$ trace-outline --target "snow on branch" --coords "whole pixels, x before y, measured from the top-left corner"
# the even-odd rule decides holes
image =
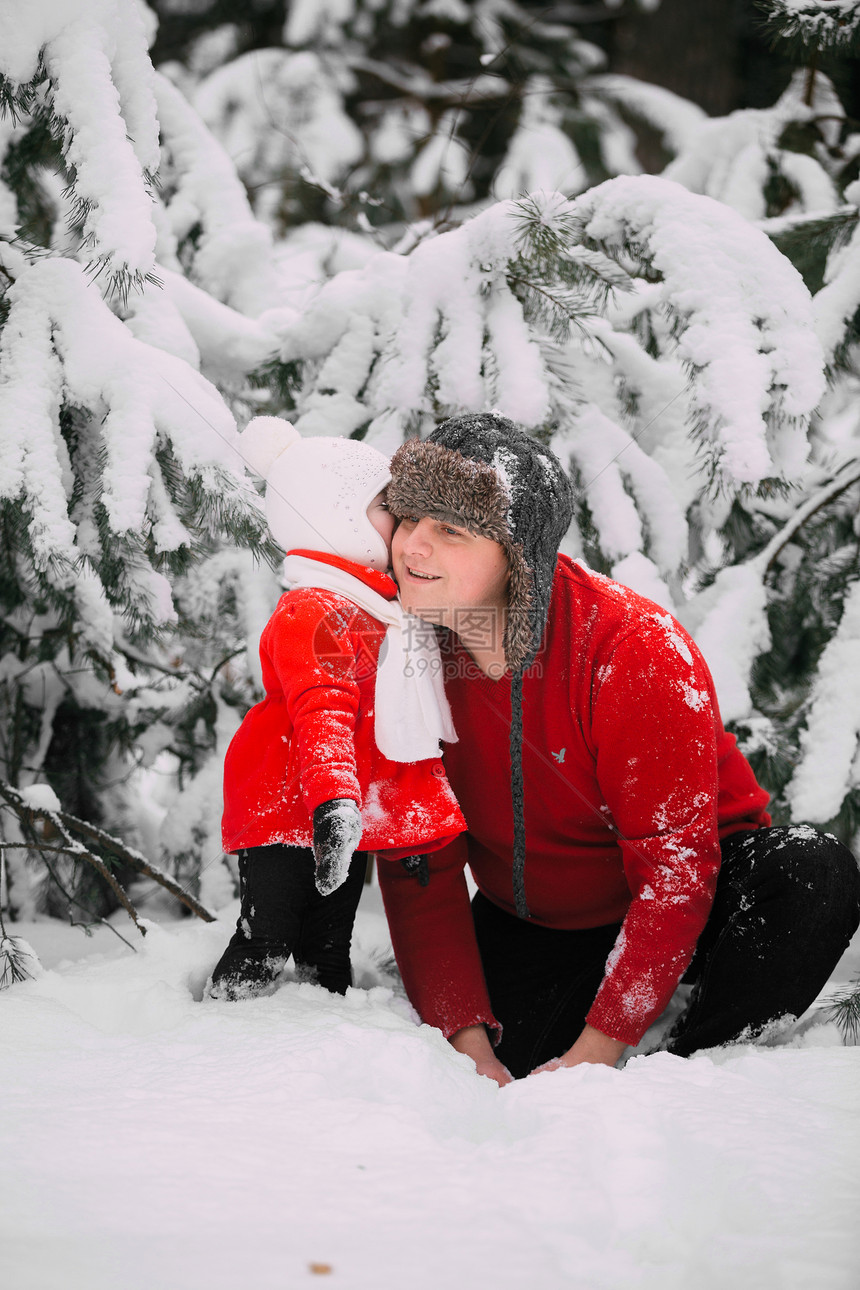
[[[240,384],[248,373],[255,371],[274,356],[278,343],[276,334],[262,321],[247,316],[222,303],[178,273],[159,267],[161,287],[149,284],[129,301],[125,323],[137,338],[175,355],[201,371],[224,389],[232,384]]]
[[[520,119],[510,141],[506,155],[493,181],[493,191],[497,197],[516,197],[524,192],[540,189],[578,192],[588,186],[587,172],[573,141],[563,128],[563,110],[558,102],[551,79],[544,76],[533,76],[527,81],[523,93]]]
[[[810,697],[806,728],[801,734],[801,760],[786,790],[794,819],[823,823],[837,815],[847,792],[858,785],[858,741],[860,737],[860,582],[854,582],[846,594],[841,621],[836,633],[824,649]]]
[[[204,922],[215,922],[215,916],[178,882],[149,861],[138,851],[103,829],[63,811],[52,789],[41,783],[20,791],[6,781],[0,781],[0,809],[6,809],[15,817],[25,841],[20,847],[49,856],[67,855],[90,865],[105,881],[142,935],[146,936],[146,927],[141,923],[138,912],[113,870],[114,865],[128,868],[160,885]],[[19,849],[19,844],[0,844],[0,849]]]
[[[810,297],[799,275],[765,235],[722,204],[651,176],[612,179],[572,201],[557,193],[535,193],[517,202],[500,202],[450,232],[423,240],[406,256],[380,251],[361,269],[339,273],[323,286],[294,324],[283,327],[281,360],[305,366],[297,416],[302,433],[351,433],[369,424],[371,436],[401,434],[412,418],[494,407],[531,428],[569,417],[579,398],[562,402],[547,357],[548,342],[571,353],[600,347],[617,368],[637,369],[637,381],[652,385],[655,374],[607,342],[608,319],[598,317],[606,298],[635,284],[646,293],[651,314],[669,316],[673,332],[662,339],[659,366],[687,370],[689,387],[677,406],[686,410],[725,482],[750,485],[781,473],[795,474],[807,457],[806,423],[824,389],[822,353],[814,332]],[[662,421],[661,411],[678,397],[677,386],[648,419]],[[641,426],[656,449],[660,430]],[[617,420],[614,411],[597,399],[604,412]],[[641,348],[632,334],[627,348]]]
[[[274,202],[281,201],[283,175],[305,171],[310,179],[327,186],[337,182],[360,160],[365,146],[361,132],[344,110],[336,81],[316,53],[272,48],[251,51],[212,71],[193,92],[193,106],[227,151],[243,180],[255,193],[254,201],[264,211],[270,194]]]
[[[173,550],[192,541],[176,510],[176,479],[168,490],[158,454],[167,450],[189,493],[185,516],[200,524],[229,516],[236,530],[259,541],[266,528],[259,501],[241,466],[234,419],[215,388],[184,362],[131,336],[75,262],[52,257],[28,267],[8,291],[10,310],[0,344],[0,498],[24,502],[34,563],[59,588],[77,584],[76,594],[92,601],[93,621],[105,615],[96,611],[104,596],[83,555],[96,559],[117,538],[139,544],[148,533],[159,551]],[[141,602],[150,621],[170,622],[174,615],[167,581],[146,563],[141,550]],[[74,461],[61,430],[61,414],[66,407],[86,411],[90,418],[80,426]],[[108,529],[97,539],[96,502]],[[76,471],[87,477],[76,486]]]
[[[158,132],[152,86],[153,75],[140,8],[133,0],[29,0],[26,5],[6,5],[0,15],[0,71],[6,103],[17,97],[18,106],[34,104],[40,86],[47,85],[47,106],[63,126],[63,153],[71,173],[73,194],[83,218],[83,234],[95,262],[106,267],[116,282],[141,281],[153,271],[156,237],[148,181],[159,165]]]
[[[282,362],[302,362],[306,368],[297,423],[303,434],[350,433],[369,422],[371,438],[400,433],[410,417],[495,408],[528,427],[542,426],[551,415],[556,384],[547,366],[541,343],[551,337],[559,344],[567,340],[571,325],[592,314],[611,290],[627,288],[631,278],[618,264],[597,251],[572,245],[568,227],[571,204],[560,193],[537,193],[524,200],[499,202],[452,231],[420,241],[407,255],[379,251],[362,269],[342,271],[325,284],[295,322],[282,328]]]
[[[649,176],[610,179],[574,200],[573,209],[584,243],[662,279],[662,305],[671,313],[678,333],[677,353],[693,374],[693,406],[699,429],[712,448],[722,477],[737,484],[753,484],[781,472],[794,473],[806,458],[806,424],[824,390],[823,356],[814,332],[810,298],[800,276],[763,233],[721,203],[692,193],[669,181]]]
[[[495,405],[510,416],[530,426],[542,423],[549,406],[538,349],[529,335],[522,312],[505,279],[506,266],[516,250],[517,225],[509,218],[516,204],[500,203],[456,230],[422,242],[406,257],[387,252],[376,253],[363,269],[343,271],[326,283],[295,324],[282,332],[282,361],[303,360],[309,372],[302,394],[297,425],[303,433],[349,433],[369,421],[390,414],[402,419],[433,408],[472,410]],[[496,377],[484,373],[485,343],[506,361],[495,363]]]
[[[763,7],[773,33],[808,50],[851,47],[860,37],[860,8],[854,0],[772,0]]]
[[[855,228],[847,245],[835,247],[828,258],[825,276],[826,284],[816,295],[813,302],[817,332],[828,362],[843,342],[847,326],[860,307],[860,224]],[[860,181],[855,181],[846,191],[846,196],[860,207]]]
[[[697,105],[665,88],[625,75],[607,73],[589,77],[583,89],[624,109],[632,116],[646,123],[659,132],[668,150],[673,153],[680,152],[698,133],[700,128],[708,119],[707,114]]]
[[[696,596],[680,613],[681,621],[694,637],[711,669],[724,722],[735,721],[748,716],[752,708],[750,677],[755,659],[770,649],[771,637],[767,614],[767,596],[762,565],[757,560],[721,568],[711,585]]]
[[[200,229],[191,276],[217,299],[252,317],[277,303],[276,289],[278,274],[273,263],[272,233],[254,217],[246,192],[228,154],[181,92],[163,74],[155,73],[154,83],[163,147],[171,165],[167,175],[166,220],[176,241],[181,242],[195,229]]]
[[[690,189],[723,202],[751,220],[765,220],[769,207],[768,189],[779,181],[783,215],[810,212],[820,215],[835,211],[839,204],[838,189],[825,166],[832,163],[828,150],[837,146],[845,113],[833,85],[826,76],[819,72],[810,86],[806,71],[798,70],[775,105],[765,109],[739,109],[719,118],[703,118],[697,129],[693,127],[662,176]],[[801,129],[818,137],[819,145],[811,153],[796,152],[782,146],[785,138]]]
[[[686,520],[664,469],[638,445],[631,435],[593,404],[586,404],[570,425],[553,437],[552,448],[563,462],[569,458],[576,465],[593,521],[600,537],[601,551],[614,563],[646,549],[662,572],[675,571],[686,555],[688,534]]]
[[[768,597],[766,576],[781,552],[811,518],[860,479],[860,465],[855,461],[846,463],[828,483],[811,494],[767,544],[749,560],[720,569],[713,583],[695,596],[681,611],[684,624],[694,637],[711,665],[724,721],[743,719],[751,713],[750,679],[754,661],[772,647],[767,615]],[[856,606],[849,612],[849,598],[837,636],[824,651],[813,688],[811,723],[815,717],[814,737],[818,739],[830,717],[819,719],[815,714],[830,713],[840,674],[832,660],[853,665],[854,655],[860,647],[860,634],[853,631],[858,620]],[[806,797],[793,813],[796,819],[828,820],[835,815],[845,794],[847,767],[839,784],[832,784],[825,801],[837,804],[823,814],[812,814]],[[860,730],[857,720],[860,704],[845,700],[845,712],[827,737],[843,748],[848,740],[847,729]],[[800,784],[810,782],[815,759],[809,754]],[[819,751],[822,745],[809,734],[808,747]],[[816,781],[815,793],[819,793],[820,784]],[[843,641],[837,650],[835,640]]]

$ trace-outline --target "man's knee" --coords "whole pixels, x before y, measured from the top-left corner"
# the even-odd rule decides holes
[[[812,923],[822,920],[839,925],[848,940],[860,924],[860,869],[851,851],[832,834],[824,833],[804,824],[772,827],[730,837],[724,854],[725,876],[736,890],[741,889],[760,902],[779,900],[780,904],[795,906],[800,916]]]

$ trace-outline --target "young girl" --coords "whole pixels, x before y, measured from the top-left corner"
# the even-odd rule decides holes
[[[344,438],[302,438],[287,421],[263,416],[252,421],[241,436],[243,457],[267,481],[266,510],[273,535],[288,553],[283,570],[289,587],[261,636],[260,651],[266,698],[249,711],[227,750],[224,774],[223,847],[239,856],[241,909],[236,931],[212,975],[211,996],[231,999],[258,992],[276,982],[291,954],[301,975],[341,994],[350,986],[350,938],[369,852],[383,853],[383,863],[436,850],[466,828],[439,758],[439,739],[454,740],[433,630],[402,613],[388,569],[393,522],[383,496],[390,477],[387,458],[368,445]]]

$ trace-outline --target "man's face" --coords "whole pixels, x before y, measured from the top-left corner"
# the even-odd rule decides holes
[[[460,527],[427,516],[403,518],[399,523],[392,542],[392,562],[403,608],[416,616],[458,631],[458,621],[465,635],[465,617],[472,611],[492,611],[501,617],[508,604],[509,567],[506,554],[499,543]]]

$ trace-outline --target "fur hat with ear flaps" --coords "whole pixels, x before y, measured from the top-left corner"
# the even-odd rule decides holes
[[[529,917],[524,888],[525,844],[522,761],[522,674],[539,649],[545,628],[559,546],[573,518],[573,493],[570,481],[555,455],[512,422],[496,413],[478,413],[452,418],[438,426],[426,441],[409,440],[398,449],[391,462],[392,479],[386,498],[394,516],[428,515],[452,522],[501,543],[510,565],[509,602],[504,639],[505,659],[511,674],[511,788],[514,824],[513,879],[516,908],[520,917]]]

